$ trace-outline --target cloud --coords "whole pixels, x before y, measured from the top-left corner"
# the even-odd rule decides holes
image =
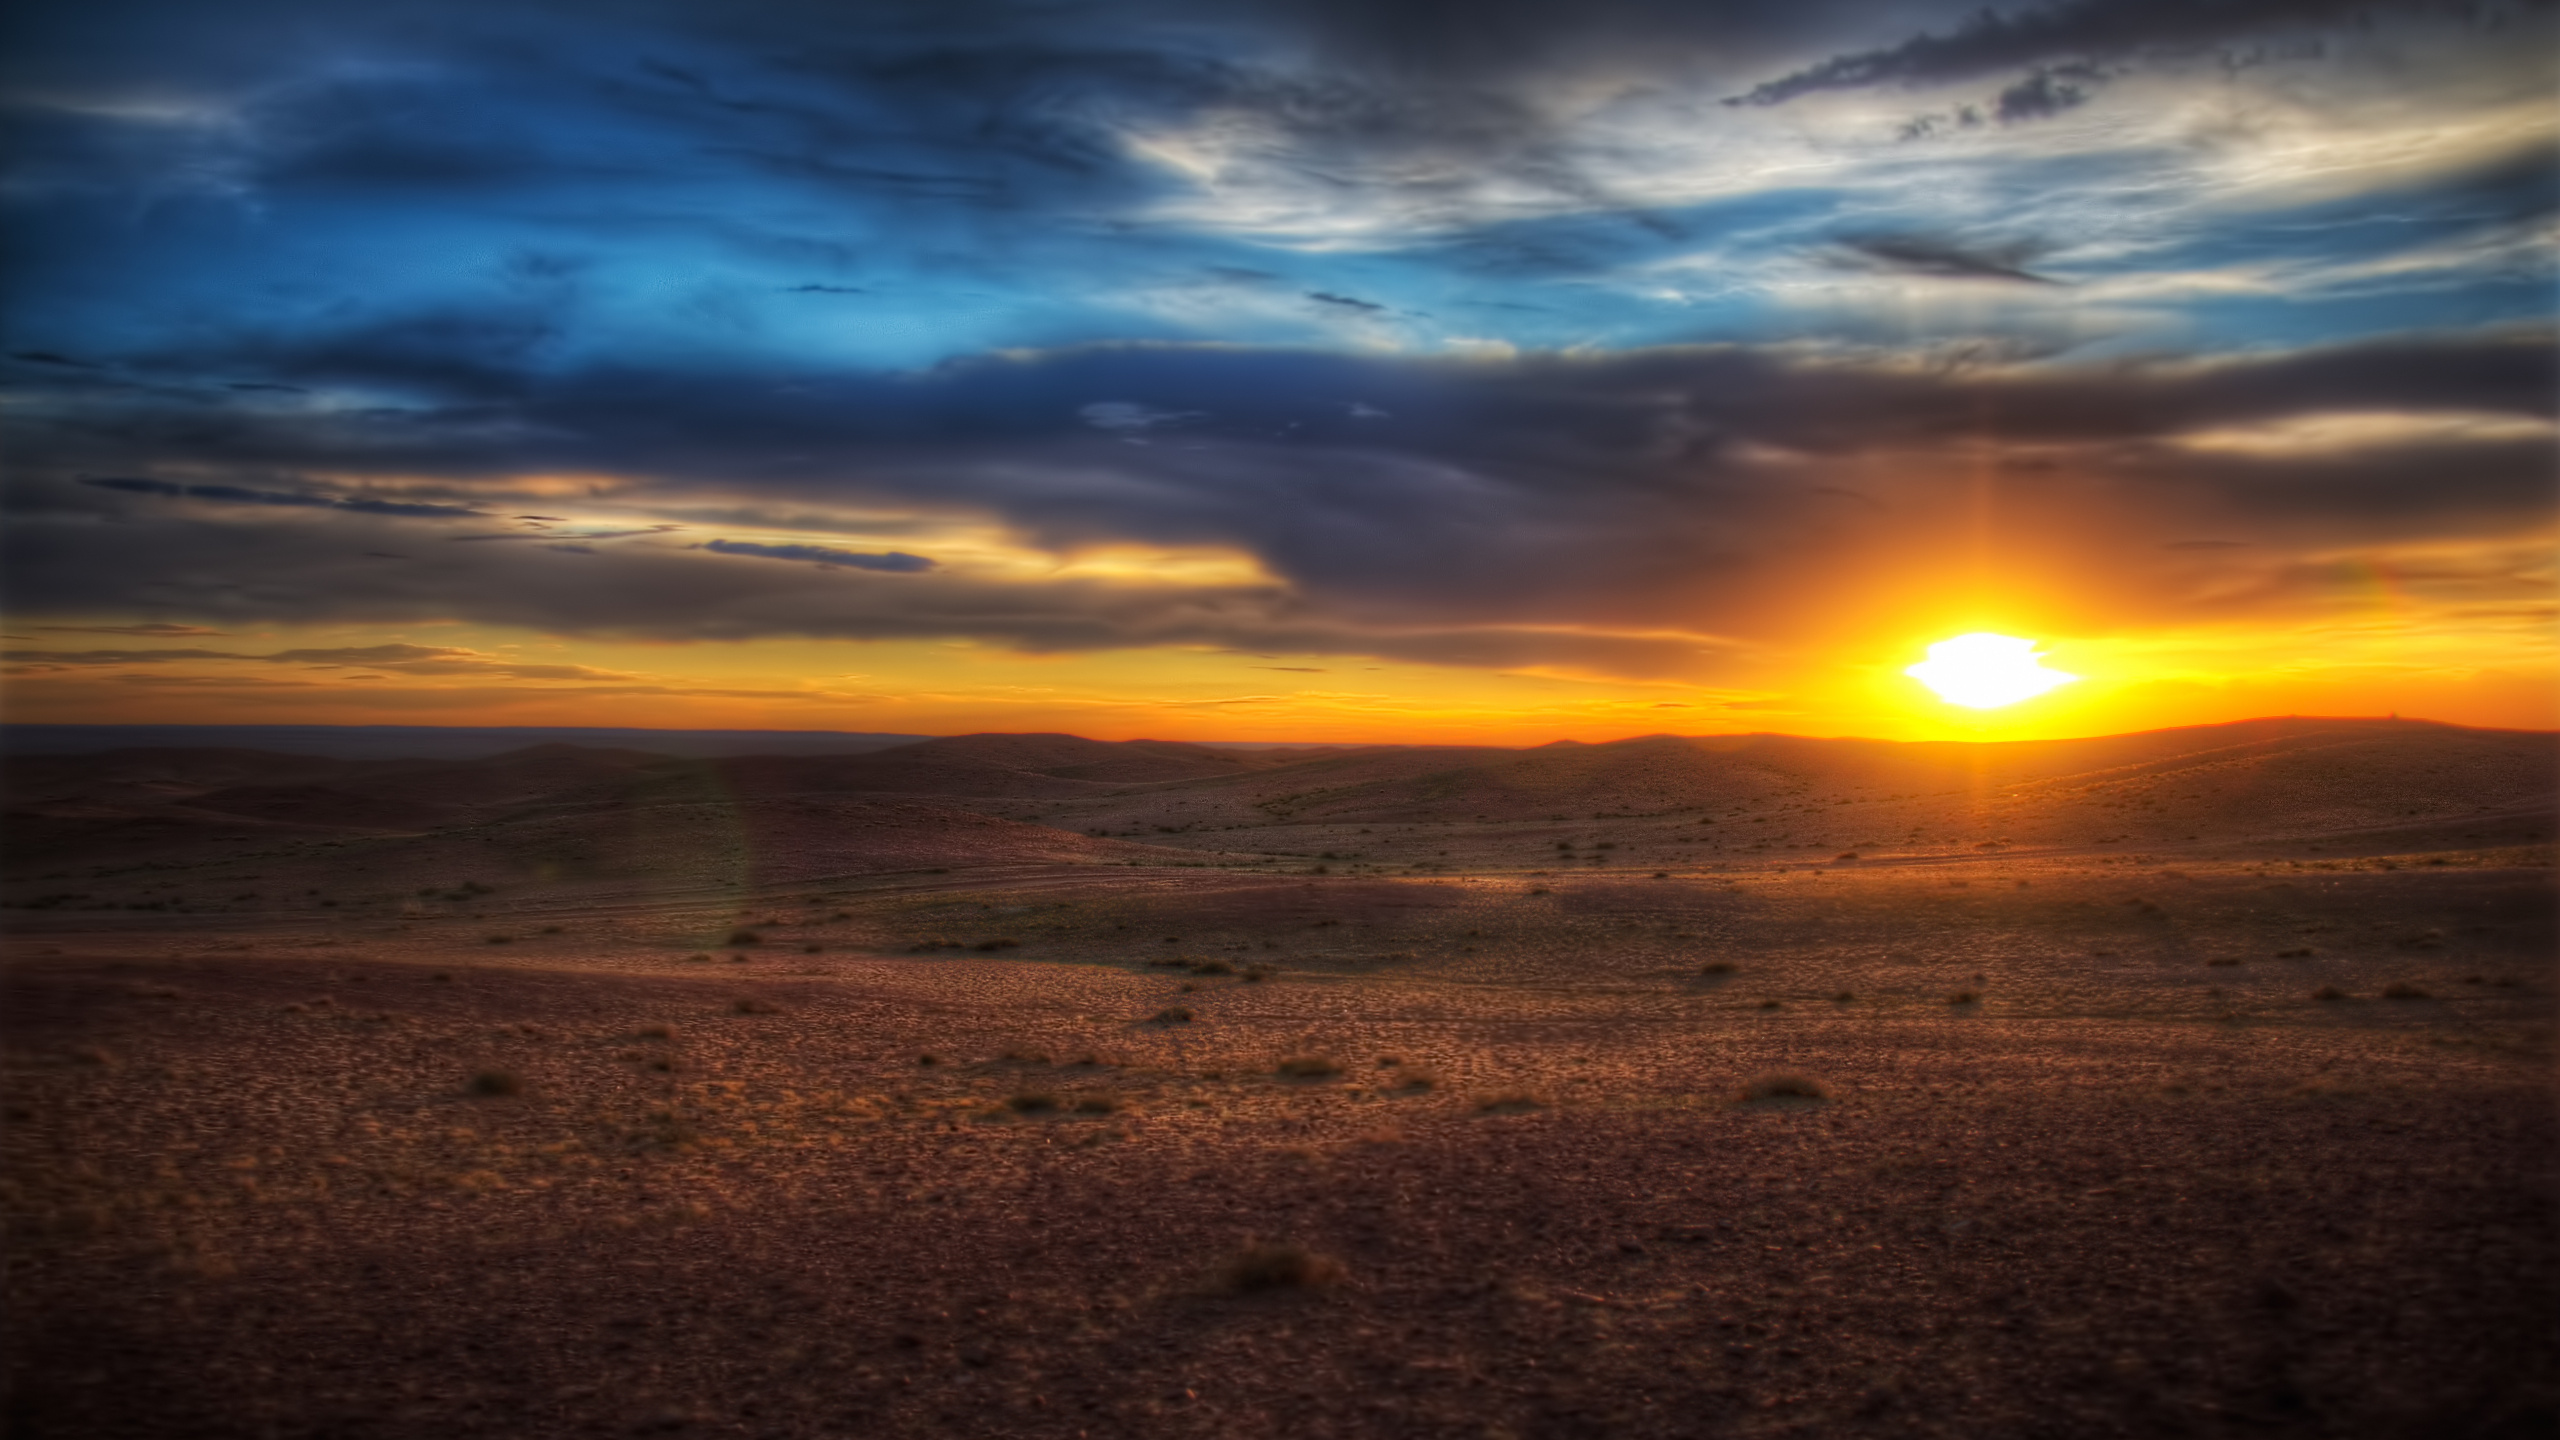
[[[147,478],[111,477],[81,479],[83,485],[122,492],[230,504],[343,510],[361,514],[418,518],[471,518],[485,513],[470,507],[434,503],[387,500],[369,496],[346,496],[321,493],[269,491],[224,484],[179,483]]]
[[[803,562],[892,573],[915,573],[934,569],[935,562],[927,558],[901,552],[863,553],[810,544],[764,544],[714,539],[701,547],[714,553]]]
[[[1952,279],[1976,279],[2052,285],[2055,281],[2022,268],[2024,260],[2036,249],[2032,246],[2015,244],[1984,249],[1972,248],[1951,240],[1913,234],[1869,234],[1844,237],[1837,243],[1854,258],[1904,273]]]
[[[2064,61],[2065,78],[2096,78],[2088,62],[2158,49],[2186,50],[2273,31],[2340,24],[2380,7],[2358,0],[2080,0],[2003,12],[1983,7],[1947,34],[1923,33],[1891,46],[1839,55],[1758,85],[1726,104],[1769,107],[1825,90],[1936,85]]]
[[[1381,313],[1390,308],[1382,304],[1329,292],[1309,291],[1305,297],[1325,305],[1369,313]]]
[[[228,632],[195,625],[161,622],[125,625],[87,626],[52,625],[33,627],[41,631],[68,633],[107,634],[151,638],[173,638],[220,635]]]

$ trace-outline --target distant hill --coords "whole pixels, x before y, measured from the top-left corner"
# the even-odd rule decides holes
[[[749,730],[675,730],[610,727],[493,727],[270,725],[95,725],[11,724],[0,727],[0,755],[86,754],[133,748],[249,750],[344,759],[473,759],[548,744],[634,749],[661,755],[699,758],[765,754],[802,755],[864,753],[933,738],[919,735],[861,732]]]

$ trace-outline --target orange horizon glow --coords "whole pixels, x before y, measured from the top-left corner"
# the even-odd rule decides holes
[[[2530,627],[2497,645],[2471,644],[2467,663],[2394,632],[2333,631],[2313,657],[2299,635],[2204,631],[2074,637],[1990,616],[1979,630],[2051,635],[2034,647],[2048,665],[2081,678],[2005,709],[1969,710],[1939,700],[1906,673],[1947,631],[1745,656],[1713,685],[1681,677],[1621,677],[1549,667],[1496,670],[1330,655],[1255,656],[1179,647],[1030,656],[997,645],[920,641],[603,642],[451,625],[376,631],[265,629],[122,645],[258,655],[392,644],[435,653],[405,667],[202,659],[85,666],[13,662],[0,712],[11,723],[542,726],[853,731],[932,735],[1057,731],[1097,738],[1296,744],[1458,744],[1530,746],[1563,740],[1597,743],[1643,735],[1772,733],[1893,740],[2023,740],[2097,736],[2288,715],[2402,717],[2499,730],[2560,730],[2560,677]]]

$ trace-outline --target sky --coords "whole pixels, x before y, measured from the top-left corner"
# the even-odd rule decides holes
[[[1308,3],[475,0],[28,0],[1,19],[0,715],[23,722],[603,725],[1497,744],[1747,731],[1942,739],[2094,734],[2276,714],[2394,714],[2475,725],[2560,726],[2554,330],[2560,10],[2552,1],[2067,0],[2042,6],[1753,0],[1312,0]],[[2025,638],[2075,682],[2001,711],[1948,706],[1904,673],[1933,642],[1976,630]]]

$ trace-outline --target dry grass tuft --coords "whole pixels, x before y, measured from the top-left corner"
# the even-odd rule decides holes
[[[727,937],[726,944],[731,947],[755,945],[761,943],[762,937],[755,931],[743,928],[735,930]]]
[[[1301,1055],[1283,1059],[1275,1068],[1279,1076],[1295,1079],[1324,1079],[1339,1076],[1342,1072],[1341,1065],[1328,1057],[1313,1055]]]
[[[1978,1004],[1981,998],[1978,992],[1971,990],[1960,990],[1949,995],[1946,1002],[1950,1006],[1962,1006]]]
[[[470,1093],[480,1096],[500,1097],[519,1095],[523,1089],[523,1082],[516,1074],[502,1070],[485,1070],[474,1075],[469,1086]]]
[[[2420,1000],[2432,998],[2430,992],[2414,984],[2406,982],[2391,982],[2382,992],[2382,998],[2394,1000]]]
[[[1260,1293],[1284,1290],[1322,1288],[1338,1283],[1345,1273],[1340,1263],[1295,1243],[1251,1243],[1224,1265],[1222,1277],[1225,1288],[1238,1293]]]
[[[1747,1101],[1764,1101],[1789,1099],[1824,1100],[1830,1098],[1827,1089],[1819,1082],[1807,1076],[1791,1073],[1772,1073],[1752,1079],[1743,1089],[1742,1098]]]
[[[1527,1113],[1545,1108],[1545,1102],[1539,1098],[1522,1092],[1507,1092],[1481,1098],[1476,1105],[1477,1111],[1483,1114],[1512,1114]]]
[[[2351,998],[2347,992],[2333,985],[2326,985],[2314,992],[2312,998],[2319,1001],[2341,1001]]]
[[[732,1002],[732,1013],[743,1015],[769,1015],[781,1013],[779,1007],[768,1001],[753,997],[739,997]]]
[[[1023,1091],[1009,1098],[1006,1102],[1008,1108],[1020,1114],[1036,1114],[1051,1113],[1061,1109],[1062,1099],[1052,1091]]]
[[[679,1032],[675,1026],[665,1023],[655,1023],[641,1028],[636,1032],[637,1038],[665,1041],[672,1041],[678,1038]]]
[[[1194,1012],[1187,1007],[1173,1006],[1161,1010],[1151,1017],[1149,1023],[1161,1025],[1189,1024],[1195,1019]]]
[[[1074,1113],[1090,1115],[1105,1115],[1118,1112],[1123,1106],[1123,1101],[1117,1093],[1109,1091],[1097,1091],[1083,1094],[1077,1097],[1072,1106]]]
[[[1713,961],[1702,965],[1698,973],[1703,976],[1724,976],[1736,973],[1738,968],[1732,961]]]

